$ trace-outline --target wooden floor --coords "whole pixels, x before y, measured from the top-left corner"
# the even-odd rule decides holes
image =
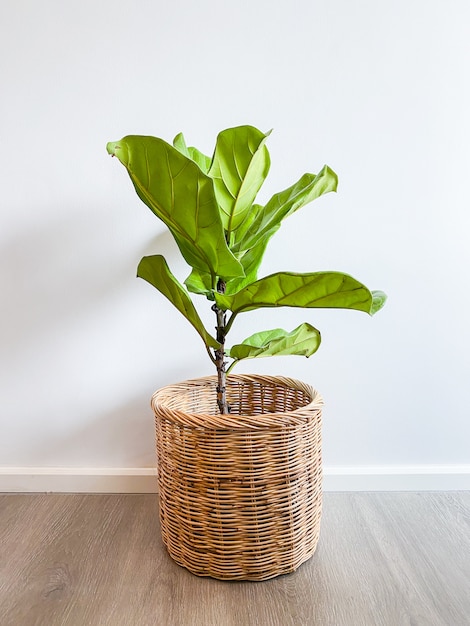
[[[156,495],[0,495],[0,626],[204,626],[470,626],[470,493],[373,493],[325,494],[321,539],[315,556],[295,573],[260,583],[227,582],[195,577],[172,562],[160,542]]]

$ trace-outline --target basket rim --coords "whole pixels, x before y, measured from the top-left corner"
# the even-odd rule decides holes
[[[220,430],[282,428],[298,426],[312,417],[312,413],[316,413],[320,416],[324,402],[319,392],[310,385],[296,379],[282,376],[276,376],[241,374],[231,374],[227,379],[227,386],[238,383],[288,387],[304,392],[310,398],[310,402],[293,410],[280,412],[253,414],[231,414],[227,415],[203,413],[192,413],[176,408],[169,407],[164,400],[183,390],[187,393],[193,389],[213,387],[217,386],[217,376],[213,375],[183,381],[165,386],[155,391],[151,399],[151,406],[156,416],[161,417],[183,427],[202,428]]]

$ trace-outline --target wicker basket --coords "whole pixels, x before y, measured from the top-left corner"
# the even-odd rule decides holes
[[[152,404],[156,419],[160,512],[163,540],[171,557],[194,574],[221,579],[262,580],[294,571],[314,553],[318,539],[321,513],[321,420],[322,398],[311,387],[293,379],[242,375],[230,375],[227,382],[227,397],[232,413],[220,416],[216,402],[216,377],[192,380],[162,388],[153,395]]]

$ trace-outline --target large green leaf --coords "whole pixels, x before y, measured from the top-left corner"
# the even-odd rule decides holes
[[[269,152],[264,144],[268,135],[251,126],[240,126],[222,131],[218,136],[212,164],[208,174],[213,178],[217,200],[221,211],[221,217],[229,242],[231,233],[235,231],[244,219],[251,208],[255,198],[268,173],[270,165]]]
[[[205,155],[196,148],[187,146],[184,137],[182,133],[180,133],[174,138],[173,143],[174,147],[185,156],[189,158],[195,162],[206,175],[209,170],[211,163],[211,158]]]
[[[325,166],[318,175],[310,174],[305,174],[299,181],[289,188],[273,196],[265,207],[254,204],[251,209],[246,215],[243,222],[233,236],[231,248],[242,263],[245,273],[245,277],[235,277],[227,280],[227,294],[232,294],[246,286],[257,279],[257,272],[260,266],[268,243],[270,239],[280,227],[282,220],[303,206],[327,192],[336,190],[337,184],[337,175],[329,168]]]
[[[189,296],[184,288],[170,271],[164,257],[160,255],[149,256],[144,257],[139,264],[137,272],[137,276],[147,281],[162,293],[184,316],[192,325],[200,335],[207,347],[212,347],[216,349],[220,347],[219,343],[206,330]]]
[[[307,204],[324,194],[336,190],[338,181],[337,176],[326,164],[318,174],[306,173],[292,186],[274,195],[264,207],[254,206],[255,211],[246,215],[245,220],[240,226],[235,235],[236,239],[232,248],[236,252],[249,249],[261,238],[268,239],[279,229],[282,220]]]
[[[250,358],[274,356],[289,355],[299,355],[307,357],[311,356],[320,347],[321,339],[320,332],[308,323],[303,323],[291,332],[280,329],[259,332],[247,338],[240,344],[232,346],[228,352],[229,356],[236,360]]]
[[[336,308],[353,309],[373,314],[375,311],[373,307],[373,294],[362,284],[350,276],[339,272],[296,273],[280,272],[261,279],[232,295],[215,294],[216,302],[220,308],[237,313],[265,307],[279,307],[283,306],[307,308]]]
[[[241,265],[228,248],[226,241],[215,196],[213,182],[193,161],[159,138],[139,136],[127,136],[120,141],[108,144],[107,148],[109,153],[117,157],[126,168],[140,198],[168,227],[172,233],[183,256],[190,266],[214,276],[230,277],[243,275],[243,270]]]

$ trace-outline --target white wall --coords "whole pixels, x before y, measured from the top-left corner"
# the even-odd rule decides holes
[[[390,295],[386,308],[372,319],[358,312],[280,310],[245,315],[234,339],[267,327],[310,321],[322,330],[323,346],[309,361],[294,357],[245,363],[238,371],[280,373],[312,382],[325,396],[324,458],[330,468],[470,465],[468,275],[470,136],[469,34],[470,6],[466,0],[321,1],[177,1],[6,0],[0,4],[0,148],[1,414],[0,465],[4,467],[143,468],[154,465],[153,422],[148,400],[153,390],[167,383],[211,373],[211,365],[195,332],[154,289],[134,277],[137,263],[145,253],[163,253],[181,280],[188,273],[164,227],[137,198],[123,167],[106,155],[105,143],[128,134],[153,134],[169,140],[183,130],[189,142],[210,153],[218,130],[242,123],[275,130],[268,141],[273,164],[261,200],[292,183],[305,171],[317,171],[327,162],[340,176],[339,194],[324,197],[289,219],[272,241],[262,271],[339,269]]]

